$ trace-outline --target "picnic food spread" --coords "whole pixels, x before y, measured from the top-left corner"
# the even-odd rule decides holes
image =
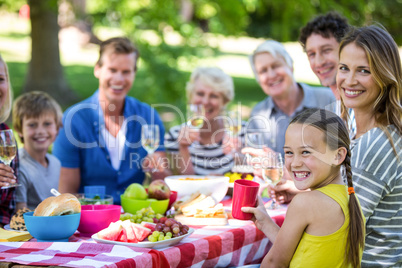
[[[79,213],[81,212],[81,205],[78,199],[74,195],[67,193],[60,195],[56,197],[52,196],[47,198],[40,203],[36,208],[33,215],[36,216],[56,216],[72,214]]]
[[[222,204],[216,204],[215,200],[209,195],[202,194],[197,191],[194,193],[184,201],[180,200],[175,203],[174,206],[178,213],[174,218],[185,224],[194,225],[226,225],[228,221],[227,220],[227,215],[224,209]]]

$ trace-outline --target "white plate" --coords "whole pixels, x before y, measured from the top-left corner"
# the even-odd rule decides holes
[[[169,187],[173,191],[177,191],[178,195],[178,200],[186,196],[189,196],[194,193],[198,191],[202,194],[209,195],[214,199],[216,203],[219,203],[226,195],[229,183],[229,177],[221,176],[212,176],[190,175],[177,175],[175,176],[167,176],[164,180]],[[186,180],[186,178],[190,178],[193,180]]]
[[[16,230],[11,228],[10,225],[11,224],[8,224],[4,226],[4,228],[5,230],[19,232],[24,233],[28,233],[28,231]]]
[[[194,232],[194,228],[189,228],[189,229],[188,233],[179,237],[168,239],[170,240],[166,240],[155,242],[144,241],[142,242],[134,243],[115,241],[107,240],[98,238],[97,233],[93,235],[92,234],[92,239],[99,243],[103,243],[119,245],[136,247],[147,248],[152,248],[157,249],[172,246],[178,244],[181,240],[190,235]]]

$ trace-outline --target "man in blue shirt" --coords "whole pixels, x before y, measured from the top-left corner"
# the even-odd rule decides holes
[[[99,59],[94,68],[94,75],[99,81],[99,89],[89,98],[71,107],[64,113],[63,126],[54,144],[53,154],[59,158],[62,164],[59,186],[59,191],[72,193],[83,192],[84,186],[91,185],[106,185],[106,193],[113,196],[115,203],[120,203],[120,196],[131,182],[143,183],[144,175],[142,165],[147,153],[141,144],[141,127],[145,124],[152,124],[159,125],[160,135],[160,140],[159,144],[163,144],[164,130],[163,124],[157,112],[147,104],[141,102],[127,95],[134,81],[137,67],[138,51],[128,39],[119,37],[109,39],[101,43]],[[164,150],[160,146],[152,156],[152,163],[162,163],[159,159],[166,159]],[[167,175],[169,171],[160,167],[158,172],[153,173],[153,178],[162,178]]]

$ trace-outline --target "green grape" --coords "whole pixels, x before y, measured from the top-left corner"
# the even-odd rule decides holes
[[[137,221],[137,216],[136,215],[132,215],[131,218],[132,219],[135,221],[136,219]]]
[[[137,223],[141,223],[143,221],[141,219],[137,219],[136,222]]]
[[[148,237],[148,240],[151,242],[156,242],[159,240],[157,238],[151,235]]]
[[[148,214],[148,217],[153,219],[154,217],[155,219],[155,214]]]
[[[160,233],[159,231],[155,231],[151,234],[154,235],[152,236],[159,237]]]
[[[143,213],[137,211],[136,215],[138,219],[139,218],[142,218],[143,217]]]
[[[156,217],[158,220],[163,217],[163,215],[159,213],[155,215],[157,216]]]
[[[162,234],[160,234],[159,238],[158,236],[158,241],[163,241],[164,239],[164,235]]]
[[[170,232],[168,232],[164,235],[170,237],[171,238],[172,237],[172,233]]]
[[[166,236],[165,235],[164,240],[168,240],[172,238],[168,236]]]

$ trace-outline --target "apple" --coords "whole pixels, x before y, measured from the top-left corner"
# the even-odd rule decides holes
[[[149,198],[154,198],[158,200],[160,200],[169,199],[171,192],[171,191],[168,185],[162,180],[156,180],[152,182],[151,183],[148,188],[148,192]]]
[[[124,196],[131,199],[137,199],[144,200],[148,198],[148,195],[145,189],[141,184],[137,183],[131,183],[127,188],[124,193]]]

